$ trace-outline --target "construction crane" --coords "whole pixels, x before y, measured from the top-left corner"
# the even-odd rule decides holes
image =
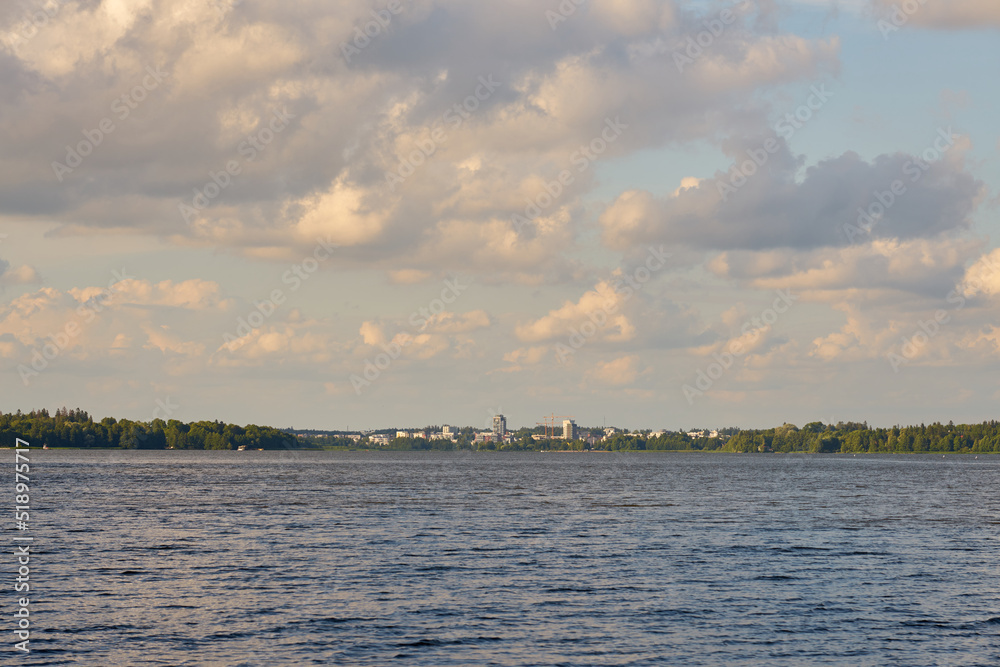
[[[557,416],[552,413],[549,417],[543,416],[543,422],[536,422],[536,425],[541,425],[545,426],[545,435],[547,439],[555,435],[556,428],[556,419],[576,419],[572,416]]]

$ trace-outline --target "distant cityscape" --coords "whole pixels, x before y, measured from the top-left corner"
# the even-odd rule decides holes
[[[617,435],[655,437],[671,433],[683,433],[691,438],[727,439],[728,435],[721,435],[718,430],[698,430],[674,432],[666,430],[649,430],[634,432],[614,427],[603,427],[599,429],[581,429],[572,418],[551,416],[543,418],[534,429],[521,429],[515,432],[509,431],[505,415],[497,414],[493,417],[491,430],[480,430],[457,428],[446,425],[442,426],[440,431],[425,429],[387,431],[337,433],[339,437],[346,438],[356,443],[366,440],[373,446],[388,446],[396,439],[417,439],[457,442],[461,433],[466,432],[470,437],[471,443],[479,445],[492,444],[510,444],[526,436],[536,441],[550,440],[581,441],[591,446],[605,442]],[[296,432],[299,438],[306,438],[318,432],[313,431]],[[542,426],[541,433],[532,433],[538,426]]]

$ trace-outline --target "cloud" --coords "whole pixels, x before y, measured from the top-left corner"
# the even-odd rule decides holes
[[[63,235],[115,230],[157,235],[177,244],[214,247],[268,259],[298,255],[322,236],[350,249],[342,264],[391,270],[396,280],[418,280],[427,272],[466,270],[529,283],[565,279],[575,271],[568,256],[579,237],[584,198],[597,185],[590,163],[653,148],[714,139],[720,130],[741,131],[761,115],[739,105],[744,96],[836,70],[839,43],[780,33],[759,34],[750,15],[740,15],[697,62],[680,72],[671,55],[704,28],[702,12],[679,10],[677,2],[592,0],[552,31],[542,6],[530,1],[472,3],[438,0],[410,4],[349,60],[341,49],[370,18],[371,3],[353,0],[336,5],[311,0],[290,4],[273,0],[221,7],[192,0],[148,0],[134,3],[66,3],[32,39],[8,44],[0,75],[10,84],[0,130],[12,139],[0,157],[0,214],[56,219]],[[515,228],[510,218],[535,202],[564,169],[574,177],[528,228]],[[596,144],[608,120],[618,118],[628,128],[590,160],[581,163],[581,150]],[[403,184],[390,187],[385,177],[405,163],[414,168]],[[291,118],[281,132],[270,129],[276,112]],[[150,69],[163,73],[153,87]]]
[[[985,191],[984,184],[966,171],[956,153],[933,162],[923,162],[921,157],[907,154],[881,155],[869,164],[852,151],[807,168],[803,180],[797,181],[795,161],[783,160],[750,176],[738,190],[720,191],[720,184],[730,185],[729,175],[718,174],[715,180],[704,179],[665,198],[658,198],[647,192],[634,190],[623,193],[600,217],[606,246],[618,249],[649,242],[690,245],[698,248],[759,250],[785,248],[808,249],[866,241],[869,237],[910,240],[970,229],[973,214]],[[890,190],[896,183],[896,195]]]
[[[977,260],[966,272],[961,282],[960,287],[965,296],[974,296],[978,294],[993,296],[1000,294],[1000,249],[996,249]]]
[[[588,376],[592,381],[614,386],[622,386],[634,384],[640,373],[638,369],[639,359],[638,355],[629,355],[606,362],[600,362],[588,372]]]
[[[292,205],[295,209],[303,210],[303,214],[295,224],[295,231],[302,238],[324,238],[341,246],[361,245],[374,241],[382,233],[391,210],[386,208],[386,202],[374,192],[347,182],[344,177],[339,177],[327,191],[301,200]]]
[[[145,323],[142,328],[146,336],[146,342],[144,346],[148,349],[157,349],[163,352],[170,352],[186,356],[198,357],[202,355],[206,348],[204,344],[183,340],[173,333],[168,325],[155,326]],[[123,340],[116,339],[112,347],[129,347],[129,341],[122,336]]]
[[[550,311],[547,315],[516,327],[515,332],[518,339],[524,342],[539,342],[567,338],[573,328],[578,327],[585,322],[606,318],[607,323],[599,328],[599,333],[595,336],[597,340],[626,341],[634,337],[636,328],[626,315],[621,312],[621,308],[625,301],[625,292],[617,290],[610,281],[601,281],[593,289],[583,294],[576,303],[566,301],[562,307]]]
[[[490,316],[484,310],[477,310],[459,314],[446,311],[427,319],[427,330],[436,333],[466,333],[491,326]]]
[[[532,366],[538,364],[547,354],[549,349],[548,346],[534,346],[532,347],[521,347],[507,353],[502,357],[504,361],[514,364],[519,368],[522,364]]]
[[[808,300],[841,301],[847,297],[856,300],[865,300],[865,293],[881,296],[888,292],[904,292],[925,297],[941,298],[950,291],[965,272],[965,264],[979,254],[982,242],[970,239],[955,238],[935,240],[915,239],[902,241],[895,239],[876,239],[867,244],[838,248],[821,248],[807,252],[787,250],[754,251],[727,251],[713,258],[707,265],[717,276],[738,280],[744,285],[758,289],[788,289]]]
[[[366,321],[361,324],[360,332],[364,344],[369,345],[381,345],[385,343],[385,334],[382,327],[374,322]]]
[[[310,368],[310,375],[335,367],[340,367],[340,362],[346,360],[347,345],[337,340],[328,323],[316,321],[301,321],[270,324],[257,328],[245,336],[221,345],[207,362],[216,367],[226,369],[253,368],[273,368],[277,365],[286,370],[294,369],[300,372]]]
[[[110,288],[92,287],[67,290],[72,296],[82,303],[94,298],[110,290],[116,303],[120,305],[147,306],[162,306],[195,310],[216,309],[226,309],[232,305],[233,301],[223,299],[220,295],[219,285],[215,282],[198,279],[191,279],[177,283],[167,280],[154,284],[148,281],[128,278],[115,282]]]
[[[957,341],[956,346],[964,351],[968,351],[973,360],[978,359],[985,363],[995,361],[1000,355],[1000,327],[988,324],[974,330],[963,332],[962,340]]]
[[[151,375],[191,375],[205,372],[209,350],[214,349],[228,325],[230,300],[221,299],[217,283],[201,280],[152,282],[127,278],[113,281],[109,287],[84,287],[62,290],[46,287],[19,296],[0,309],[0,365],[28,380],[26,386],[57,382],[66,373],[79,377],[130,375],[140,368]]]
[[[947,29],[980,28],[1000,27],[1000,6],[992,0],[951,0],[947,2],[936,2],[932,0],[916,0],[906,3],[895,0],[872,0],[872,9],[885,20],[892,21],[893,26],[910,24],[928,28]]]
[[[692,348],[688,351],[694,355],[705,356],[728,353],[737,356],[768,349],[776,342],[772,335],[773,327],[769,325],[763,325],[744,328],[741,332],[708,344]],[[738,331],[739,327],[730,324],[731,328]],[[750,319],[745,319],[744,323],[750,323]]]
[[[813,340],[808,354],[825,362],[841,363],[847,361],[877,358],[894,342],[903,325],[902,321],[881,322],[880,327],[873,318],[862,313],[858,307],[848,303],[841,303],[834,306],[837,310],[844,311],[847,320],[840,330]]]
[[[111,52],[117,42],[133,30],[140,19],[152,17],[153,0],[139,0],[129,3],[104,2],[100,3],[83,3],[61,0],[57,3],[46,3],[36,7],[51,17],[35,31],[27,31],[17,25],[0,36],[0,43],[32,69],[48,78],[57,79],[69,75],[82,63],[91,62]]]
[[[37,269],[28,265],[22,265],[12,269],[10,263],[5,260],[0,259],[0,285],[9,285],[36,284],[41,283],[41,277]]]
[[[389,271],[390,281],[396,284],[414,284],[424,282],[430,279],[433,275],[430,271],[426,271],[411,269],[403,269],[405,270]]]

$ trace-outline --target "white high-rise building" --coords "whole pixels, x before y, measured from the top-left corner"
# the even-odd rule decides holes
[[[574,420],[568,419],[563,420],[563,439],[568,440],[575,440],[577,437],[577,427]]]
[[[498,414],[493,417],[493,424],[492,431],[495,441],[502,441],[507,431],[506,419],[504,415]]]

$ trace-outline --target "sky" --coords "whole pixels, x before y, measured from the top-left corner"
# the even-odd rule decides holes
[[[1000,124],[1000,5],[994,0],[733,0],[694,2],[647,0],[16,0],[0,10],[0,411],[79,406],[97,417],[200,419],[335,431],[448,424],[487,427],[500,411],[513,429],[563,414],[586,426],[681,429],[861,421],[882,425],[996,419],[1000,402]]]

